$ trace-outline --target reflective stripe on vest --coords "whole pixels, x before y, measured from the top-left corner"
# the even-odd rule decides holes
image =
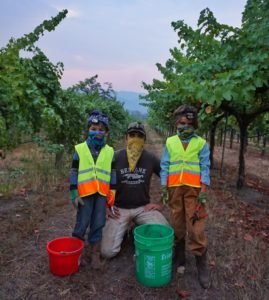
[[[168,174],[168,180],[167,184],[169,187],[172,186],[189,185],[188,186],[199,187],[201,186],[200,179],[201,181],[200,170],[199,153],[204,146],[206,141],[200,137],[196,136],[191,139],[185,151],[181,141],[177,135],[167,138],[166,146],[170,157],[170,162]]]
[[[98,156],[97,160],[95,165],[91,152],[86,142],[74,146],[78,154],[79,158],[78,183],[78,192],[81,197],[98,193],[104,196],[108,195],[110,188],[111,165],[114,153],[113,147],[106,145],[102,148]]]

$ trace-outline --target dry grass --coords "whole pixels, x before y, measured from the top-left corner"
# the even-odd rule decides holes
[[[7,154],[6,158],[0,162],[1,171],[0,176],[1,181],[0,188],[0,194],[5,197],[9,197],[13,195],[19,195],[24,196],[28,191],[45,193],[62,184],[63,177],[68,175],[69,166],[65,162],[65,167],[59,170],[54,167],[55,159],[54,154],[47,154],[33,144],[22,145],[12,152]]]

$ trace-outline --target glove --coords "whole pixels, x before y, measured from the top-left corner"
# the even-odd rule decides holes
[[[115,197],[116,191],[114,190],[110,190],[107,196],[107,207],[111,207],[113,206],[115,201]]]
[[[169,199],[168,191],[167,186],[162,186],[161,189],[161,200],[163,204],[167,204]]]
[[[74,190],[70,190],[70,198],[72,203],[77,210],[80,203],[81,206],[82,205],[84,205],[84,201],[79,197],[77,189],[72,189]]]
[[[207,200],[207,196],[206,192],[200,192],[198,196],[198,200],[197,198],[199,204],[205,204]]]

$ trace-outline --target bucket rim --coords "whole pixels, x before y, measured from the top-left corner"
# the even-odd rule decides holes
[[[54,239],[47,242],[46,249],[49,254],[58,255],[56,256],[72,255],[82,251],[82,250],[84,246],[84,242],[81,240],[75,237],[65,236],[61,236],[63,237],[54,238]],[[50,250],[50,245],[54,242],[58,240],[67,240],[67,239],[71,240],[75,240],[80,242],[81,246],[80,244],[79,248],[73,251],[66,251],[58,252],[51,249]]]
[[[161,240],[173,237],[174,235],[174,230],[170,225],[160,224],[153,223],[149,223],[147,224],[143,224],[135,227],[134,232],[134,236],[145,238],[144,236],[136,232],[143,227],[150,226],[156,226],[156,225],[161,227],[165,227],[170,230],[170,232],[167,236],[163,237],[147,237],[147,239],[154,240]]]

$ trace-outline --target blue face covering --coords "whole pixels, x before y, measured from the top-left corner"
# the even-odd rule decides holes
[[[94,145],[101,146],[105,144],[105,132],[94,130],[89,130],[89,137],[91,141]]]

